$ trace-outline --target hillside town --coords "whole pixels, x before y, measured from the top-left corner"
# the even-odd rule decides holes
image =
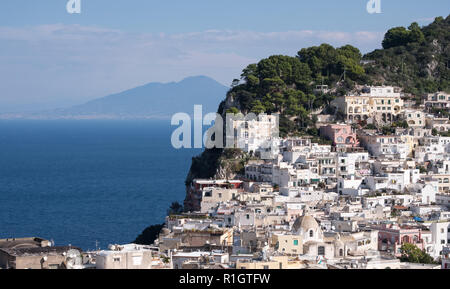
[[[274,128],[275,116],[266,115],[254,121],[241,123],[242,130],[235,130],[243,151],[249,158],[240,174],[228,179],[194,179],[189,185],[183,212],[172,213],[166,217],[164,226],[152,245],[125,244],[109,246],[107,250],[84,252],[79,248],[71,246],[59,247],[42,238],[8,239],[0,240],[0,268],[24,269],[211,269],[450,269],[450,94],[442,92],[424,95],[419,103],[396,87],[382,86],[361,86],[357,91],[334,99],[330,105],[335,114],[314,113],[316,128],[320,135],[320,141],[309,136],[301,136],[269,139],[275,146],[270,159],[259,157],[267,153],[266,144]],[[316,89],[322,92],[328,88],[321,86]]]

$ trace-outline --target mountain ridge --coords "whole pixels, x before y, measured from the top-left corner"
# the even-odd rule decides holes
[[[193,106],[197,104],[203,105],[203,112],[216,112],[219,104],[224,99],[229,88],[221,84],[215,80],[206,76],[201,75],[187,77],[178,82],[170,82],[166,83],[152,82],[120,92],[95,99],[82,104],[65,108],[29,113],[2,114],[2,118],[35,119],[149,119],[166,119],[178,112],[193,113]]]

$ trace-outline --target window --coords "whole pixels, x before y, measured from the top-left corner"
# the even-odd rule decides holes
[[[324,256],[325,254],[325,247],[323,246],[319,246],[318,249],[318,255],[320,256]]]
[[[293,244],[294,242],[294,246],[298,246],[299,243],[298,240],[294,240]]]
[[[114,257],[113,260],[115,262],[120,262],[120,257]]]
[[[264,270],[268,270],[269,268],[269,266],[268,265],[264,265],[263,268]]]
[[[312,239],[314,237],[314,233],[313,230],[310,230],[309,234]]]

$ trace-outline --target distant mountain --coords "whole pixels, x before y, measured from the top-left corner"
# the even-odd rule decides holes
[[[119,93],[90,101],[84,104],[75,106],[68,108],[29,114],[21,114],[9,115],[13,118],[71,118],[75,119],[80,118],[137,118],[170,118],[174,113],[183,112],[193,115],[193,109],[196,104],[203,105],[203,110],[204,114],[211,112],[217,112],[217,108],[221,101],[224,99],[229,88],[206,76],[195,76],[186,78],[179,82],[164,83],[151,83]]]

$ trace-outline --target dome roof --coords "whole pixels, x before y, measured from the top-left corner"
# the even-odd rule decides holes
[[[298,218],[297,219],[294,223],[293,225],[293,229],[298,232],[300,228],[304,231],[310,230],[311,229],[315,230],[319,228],[319,225],[313,216],[306,215]]]

